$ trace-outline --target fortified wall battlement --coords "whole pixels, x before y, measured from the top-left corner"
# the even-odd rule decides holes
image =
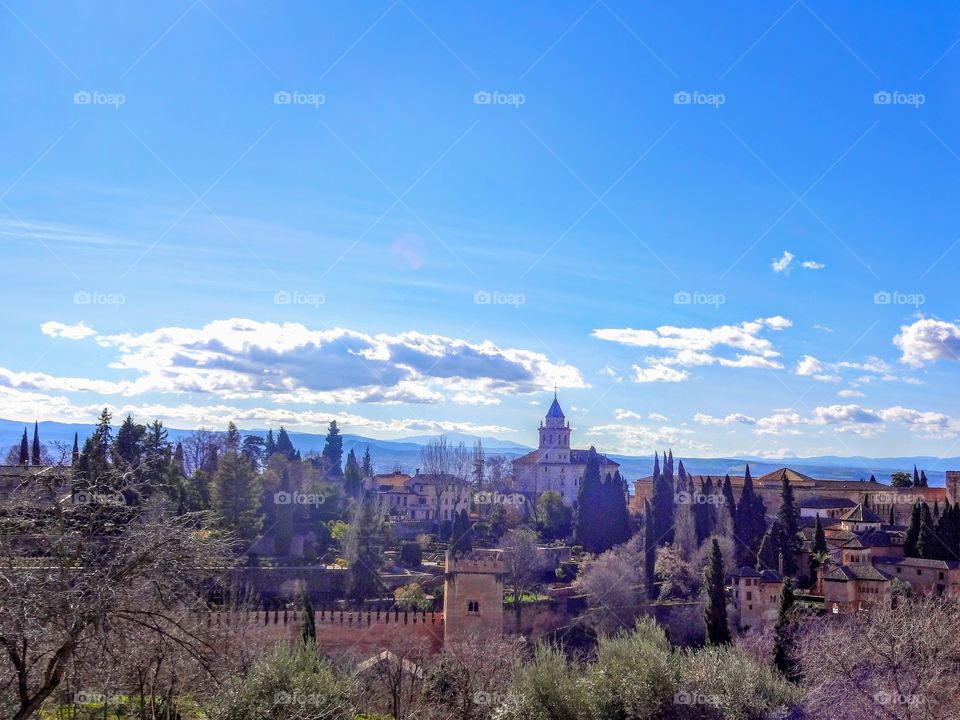
[[[433,652],[439,651],[443,643],[445,619],[441,613],[408,611],[371,611],[323,609],[313,612],[318,647],[327,652],[358,650],[372,653],[383,649],[389,635],[404,634],[425,640]],[[303,610],[264,610],[239,612],[231,611],[215,611],[205,615],[207,627],[243,630],[255,643],[268,646],[280,641],[291,642],[300,638],[304,617]]]

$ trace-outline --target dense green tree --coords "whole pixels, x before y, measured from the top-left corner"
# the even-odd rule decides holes
[[[925,470],[921,470],[919,479],[921,484],[917,487],[923,487],[925,488],[929,486],[927,478],[925,474]]]
[[[723,482],[722,489],[723,506],[719,510],[719,512],[727,512],[729,523],[720,522],[718,517],[718,529],[728,524],[731,529],[735,532],[737,506],[729,474],[726,474]]]
[[[471,551],[472,549],[472,526],[465,508],[458,513],[454,511],[451,529],[451,536],[450,547],[455,557]]]
[[[343,451],[343,439],[338,428],[336,420],[331,420],[329,426],[322,455],[326,462],[328,474],[336,478],[343,477],[342,461]]]
[[[111,449],[111,458],[114,466],[128,470],[139,470],[146,431],[144,426],[135,422],[129,413],[116,433]]]
[[[274,437],[272,429],[268,429],[265,440],[265,457],[268,458],[277,451],[276,443]]]
[[[151,484],[160,484],[167,473],[168,467],[171,461],[171,449],[168,439],[168,432],[160,420],[155,420],[151,425],[147,426],[143,443],[142,462],[144,479]]]
[[[536,518],[537,528],[544,540],[557,540],[567,538],[572,531],[573,519],[573,511],[564,501],[560,493],[553,491],[548,491],[541,494],[536,502]]]
[[[242,453],[258,471],[261,468],[267,456],[266,451],[266,443],[264,439],[257,435],[249,434],[243,437],[241,448]]]
[[[644,575],[647,592],[649,599],[655,599],[657,595],[657,589],[655,581],[655,573],[657,545],[655,539],[655,532],[652,507],[651,503],[647,500],[644,501],[644,516],[643,520],[644,528]]]
[[[763,537],[757,553],[755,568],[760,571],[765,570],[779,570],[781,554],[785,558],[784,547],[786,543],[785,532],[779,520],[775,519]]]
[[[42,461],[42,456],[41,446],[38,429],[38,422],[35,421],[35,424],[33,437],[31,459],[31,464],[35,466],[41,465]]]
[[[355,498],[359,495],[362,490],[362,474],[361,467],[357,460],[353,448],[348,453],[346,465],[343,473],[344,483],[344,489],[348,497]]]
[[[78,433],[75,432],[72,451],[71,458],[71,467],[76,468],[78,465],[80,453],[78,441]]]
[[[706,587],[707,603],[705,611],[705,620],[708,645],[714,645],[728,644],[731,638],[727,615],[726,602],[725,573],[723,559],[718,541],[715,537],[712,541],[711,561],[706,571]]]
[[[359,503],[355,518],[350,530],[349,546],[350,550],[350,572],[348,594],[353,603],[360,604],[366,599],[378,597],[382,594],[384,587],[379,575],[379,570],[382,564],[385,541],[385,531],[382,520],[374,507],[374,500],[365,497]]]
[[[665,456],[663,469],[660,468],[659,457],[655,453],[655,461],[653,475],[651,504],[652,511],[654,542],[658,545],[664,545],[673,543],[675,495],[672,473],[672,467],[668,469],[667,461]]]
[[[774,642],[773,655],[774,663],[785,678],[794,682],[799,681],[799,669],[795,654],[794,626],[791,616],[791,611],[795,602],[795,597],[789,582],[786,578],[781,589],[777,620],[774,629]]]
[[[617,469],[612,478],[608,477],[605,483],[603,509],[607,519],[606,543],[608,548],[629,541],[631,534],[629,512],[627,505],[628,492],[626,483]]]
[[[85,442],[81,452],[78,467],[78,474],[82,480],[94,484],[111,473],[110,457],[113,444],[113,434],[111,426],[112,417],[108,409],[104,407],[93,433]]]
[[[739,566],[751,566],[755,563],[758,550],[766,529],[765,507],[761,497],[755,493],[748,464],[745,469],[744,485],[735,518],[735,539]]]
[[[281,425],[277,438],[275,451],[284,455],[290,460],[294,460],[296,457],[297,451],[294,447],[285,428],[284,429]]]
[[[920,478],[916,464],[915,463],[913,470],[913,487],[922,487]]]
[[[912,480],[910,474],[902,471],[892,473],[891,478],[891,486],[895,488],[908,488],[912,486]]]
[[[228,446],[221,455],[210,485],[210,497],[211,507],[220,519],[224,527],[234,532],[241,538],[247,541],[253,540],[257,535],[263,522],[260,511],[262,487],[260,479],[248,459],[238,452],[237,447]]]
[[[682,459],[678,465],[678,470],[674,498],[674,543],[683,559],[689,559],[697,549],[696,530],[696,523],[694,515],[694,510],[696,499],[696,493],[692,483],[686,474]]]
[[[711,478],[705,478],[701,477],[699,489],[697,490],[693,507],[694,514],[696,541],[698,547],[716,530],[716,516],[717,507],[714,496],[714,486]]]
[[[603,490],[601,480],[599,458],[594,447],[590,447],[584,472],[578,492],[578,497],[576,523],[576,536],[577,540],[587,552],[596,553],[602,552],[606,549],[602,529],[604,519],[601,514]]]
[[[926,559],[939,559],[942,547],[937,536],[932,516],[928,504],[924,502],[921,506],[920,521],[920,530],[917,542],[917,549],[918,557]]]

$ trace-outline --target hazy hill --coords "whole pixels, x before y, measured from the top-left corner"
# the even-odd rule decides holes
[[[923,456],[872,458],[857,456],[817,456],[819,457],[772,459],[755,457],[733,458],[683,458],[685,467],[693,475],[742,474],[747,461],[755,477],[787,465],[813,477],[827,479],[867,479],[872,472],[880,482],[888,481],[891,473],[898,470],[912,471],[914,465],[925,470],[931,485],[942,486],[945,481],[944,470],[960,470],[960,457],[942,458]],[[432,436],[421,435],[392,440],[382,440],[351,434],[343,434],[345,454],[352,448],[360,457],[368,445],[377,471],[386,472],[399,465],[404,471],[412,472],[421,465],[421,448]],[[56,454],[54,447],[58,442],[70,450],[75,432],[79,434],[80,442],[92,432],[93,425],[40,422],[40,439]],[[654,456],[630,456],[611,454],[609,456],[621,464],[621,472],[630,480],[650,475]],[[485,437],[482,441],[488,455],[498,454],[513,458],[529,452],[530,448],[511,441]],[[8,448],[19,443],[25,423],[0,419],[0,462],[5,456]],[[290,431],[291,442],[304,454],[323,451],[324,435]],[[457,433],[448,433],[448,440],[455,444],[460,441],[471,448],[476,437]],[[192,431],[169,428],[169,438],[174,442],[189,435]],[[243,433],[265,435],[267,430],[250,430]],[[26,427],[32,440],[32,423]]]

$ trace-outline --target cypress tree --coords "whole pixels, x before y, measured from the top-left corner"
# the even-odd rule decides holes
[[[914,487],[922,487],[920,478],[917,467],[918,466],[914,465],[913,472],[913,483]]]
[[[309,647],[315,647],[316,641],[316,635],[315,614],[309,594],[304,586],[301,592],[301,608],[303,617],[301,623],[301,638],[304,644]]]
[[[343,470],[341,465],[343,452],[343,441],[338,428],[336,420],[332,420],[329,425],[328,432],[325,441],[325,445],[322,454],[326,461],[329,475],[336,478],[343,477]]]
[[[940,554],[940,546],[929,507],[927,503],[922,503],[921,507],[920,520],[921,524],[917,544],[917,549],[918,557],[926,559],[938,559]]]
[[[799,512],[795,502],[794,493],[785,470],[781,476],[781,505],[777,515],[778,520],[783,532],[783,542],[781,550],[783,554],[783,572],[787,575],[795,575],[797,571],[797,555],[801,549],[798,539],[799,530],[798,525]]]
[[[889,525],[891,526],[895,525],[895,520],[894,505],[892,502],[889,511]]]
[[[811,578],[816,578],[820,564],[816,556],[820,553],[826,553],[828,550],[825,537],[825,534],[819,514],[817,514],[816,519],[815,529],[810,561],[810,574]]]
[[[219,459],[217,469],[213,475],[210,492],[212,509],[216,512],[225,528],[234,532],[243,540],[252,540],[259,531],[262,523],[262,517],[260,513],[262,488],[261,483],[249,460],[236,450],[228,447]]]
[[[367,445],[362,459],[361,470],[362,477],[372,477],[374,473],[369,445]]]
[[[648,598],[655,599],[657,595],[657,588],[655,582],[656,546],[652,506],[649,500],[645,500],[644,505],[644,542],[645,578]]]
[[[75,432],[72,451],[71,460],[71,467],[76,468],[78,465],[80,452],[78,442],[78,433]]]
[[[718,512],[726,512],[726,519],[722,522],[718,522],[718,526],[727,527],[731,528],[731,533],[735,533],[737,507],[729,474],[726,473],[722,487],[723,508]]]
[[[761,540],[766,530],[765,509],[761,498],[755,494],[748,464],[745,470],[744,486],[735,518],[735,532],[738,555],[738,564],[742,566],[749,566],[754,564]]]
[[[928,487],[928,481],[924,470],[920,470],[920,483],[921,483],[920,487],[924,487],[924,488]]]
[[[874,483],[876,483],[875,475],[873,474],[871,474],[869,480],[869,482]]]
[[[22,465],[28,465],[29,461],[29,446],[26,426],[23,432],[20,445],[19,464]]]
[[[383,561],[384,531],[382,523],[375,511],[372,500],[365,498],[361,502],[352,531],[351,545],[353,549],[351,561],[348,593],[350,598],[356,605],[366,599],[379,596],[384,586],[378,572]]]
[[[673,543],[674,515],[674,491],[672,470],[665,456],[662,473],[659,466],[659,458],[655,456],[652,502],[654,539],[656,545],[664,545]]]
[[[451,535],[451,542],[450,546],[455,556],[467,553],[472,550],[472,529],[466,509],[462,509],[459,513],[454,512]]]
[[[608,519],[603,516],[603,489],[601,484],[599,458],[594,447],[590,447],[587,458],[585,470],[579,487],[577,508],[576,535],[580,543],[587,552],[594,553],[602,552],[606,549],[602,531]]]
[[[717,539],[713,538],[712,543],[711,561],[707,571],[707,592],[708,602],[705,612],[705,618],[707,642],[712,645],[719,645],[729,643],[731,639],[727,615],[726,604],[725,574],[722,554]]]
[[[712,517],[715,507],[714,503],[712,482],[709,478],[705,481],[701,475],[700,486],[695,495],[695,502],[693,506],[695,526],[696,543],[698,548],[711,533],[715,524],[715,518]]]
[[[906,557],[921,557],[918,553],[918,545],[921,529],[921,512],[920,503],[916,502],[913,506],[911,514],[909,526],[905,536],[904,551]]]
[[[675,496],[675,523],[674,542],[683,557],[688,559],[697,548],[696,531],[694,513],[694,504],[696,497],[692,484],[686,474],[682,461],[680,461],[678,468],[678,477]]]
[[[276,452],[282,453],[291,461],[296,458],[296,451],[285,429],[281,426],[277,437],[276,446]]]
[[[277,451],[276,443],[274,437],[272,429],[268,429],[265,441],[265,454],[266,458],[268,458]]]
[[[627,488],[626,483],[618,469],[607,483],[605,505],[609,520],[609,537],[610,547],[624,543],[630,539],[631,533],[629,519],[629,511],[627,505]]]
[[[360,494],[362,487],[362,474],[360,466],[357,460],[353,449],[351,449],[348,454],[346,465],[344,472],[344,487],[345,491],[349,497],[356,497]]]
[[[785,579],[782,587],[778,612],[778,617],[774,629],[774,647],[773,651],[774,663],[783,676],[792,682],[799,680],[798,665],[794,655],[794,644],[793,629],[790,617],[790,613],[795,601],[795,597],[788,580]]]
[[[41,463],[41,447],[38,430],[38,423],[36,420],[34,430],[32,446],[31,464],[38,467]]]

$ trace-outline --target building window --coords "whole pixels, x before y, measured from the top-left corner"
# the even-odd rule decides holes
[[[468,601],[468,607],[467,609],[469,613],[479,613],[479,601]]]

